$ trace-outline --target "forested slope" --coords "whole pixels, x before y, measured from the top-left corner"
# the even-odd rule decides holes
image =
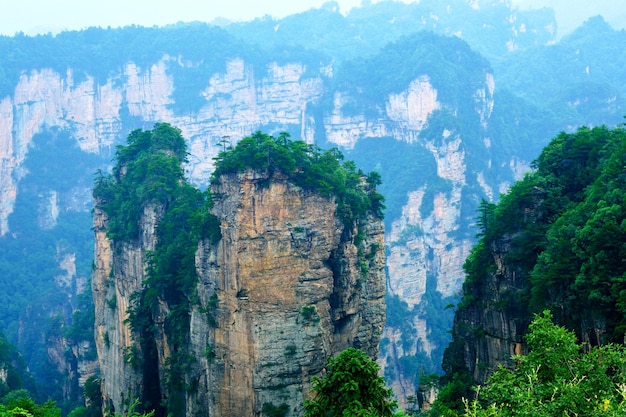
[[[115,149],[132,130],[166,122],[182,128],[189,152],[184,172],[196,186],[207,187],[218,151],[259,130],[275,135],[282,131],[326,149],[336,146],[363,169],[381,173],[380,191],[386,196],[386,213],[390,314],[381,349],[386,374],[401,398],[412,394],[421,374],[438,370],[443,348],[448,344],[454,298],[463,280],[462,262],[475,240],[475,212],[482,198],[492,202],[528,169],[544,145],[560,130],[571,132],[578,126],[616,125],[624,115],[623,74],[626,37],[597,18],[557,43],[552,10],[519,11],[506,2],[450,0],[411,3],[389,2],[364,3],[344,17],[333,4],[283,19],[266,18],[218,27],[199,22],[162,27],[91,28],[54,35],[0,37],[0,250],[0,300],[5,307],[0,322],[8,340],[19,348],[39,384],[40,400],[82,401],[79,382],[95,371],[91,321],[93,308],[87,289],[92,264],[91,203],[90,186],[95,171],[110,172]]]
[[[483,383],[499,364],[513,366],[512,355],[527,352],[525,337],[532,314],[550,310],[556,322],[572,330],[579,340],[588,346],[599,346],[610,342],[623,343],[626,323],[626,267],[623,261],[626,255],[626,132],[621,126],[614,129],[605,127],[581,128],[574,133],[562,133],[552,140],[533,164],[533,171],[512,186],[497,204],[483,201],[478,219],[480,227],[479,241],[464,265],[467,275],[463,288],[463,296],[455,316],[453,339],[443,359],[447,382],[454,382],[444,392],[443,401],[459,400],[462,391],[453,391],[464,384]]]

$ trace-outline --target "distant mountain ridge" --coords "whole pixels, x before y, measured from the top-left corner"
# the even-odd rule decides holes
[[[444,4],[434,1],[408,5],[388,1],[358,8],[345,17],[327,10],[313,11],[276,21],[266,19],[220,28],[198,23],[161,28],[90,29],[51,36],[0,37],[0,174],[0,273],[8,279],[2,299],[6,309],[1,319],[8,339],[22,350],[34,374],[62,386],[69,369],[87,369],[94,356],[76,347],[93,345],[93,341],[66,340],[66,332],[82,338],[86,335],[71,331],[72,313],[90,309],[76,300],[91,274],[90,187],[95,169],[110,170],[115,147],[135,128],[149,129],[158,121],[178,126],[188,140],[189,162],[184,169],[192,182],[206,187],[218,151],[259,129],[275,135],[282,130],[323,148],[337,146],[366,171],[379,170],[384,181],[379,190],[387,196],[387,239],[389,287],[396,313],[382,336],[381,355],[387,378],[402,399],[413,394],[420,374],[438,371],[453,313],[444,306],[454,302],[464,277],[462,264],[475,240],[475,215],[482,197],[493,201],[529,168],[530,162],[557,131],[581,125],[617,124],[623,116],[622,76],[624,35],[595,20],[580,28],[580,33],[557,44],[550,27],[554,20],[550,11],[521,13],[502,3],[470,5],[459,0]],[[66,348],[73,353],[69,362],[48,363]],[[47,340],[55,340],[55,355],[48,355]],[[65,394],[56,392],[43,394],[60,400]],[[543,65],[532,66],[538,56]],[[37,329],[48,329],[45,338]],[[611,45],[601,42],[610,35]]]

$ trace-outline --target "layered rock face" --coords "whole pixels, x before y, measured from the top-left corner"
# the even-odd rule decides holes
[[[127,321],[129,308],[131,304],[131,296],[142,288],[142,284],[146,277],[146,252],[154,249],[156,245],[156,228],[161,213],[157,207],[148,207],[142,215],[142,239],[133,243],[116,243],[107,237],[107,216],[101,209],[95,208],[94,213],[95,247],[94,270],[92,278],[92,287],[95,310],[95,338],[102,381],[102,391],[106,406],[120,410],[131,401],[140,398],[143,388],[142,373],[132,364],[141,354],[138,333],[133,334]]]
[[[464,297],[455,314],[452,332],[453,340],[446,352],[443,367],[451,374],[455,372],[469,373],[474,383],[483,385],[499,366],[514,368],[516,364],[514,356],[528,353],[524,336],[533,317],[529,307],[530,300],[529,275],[534,263],[531,258],[538,255],[528,251],[524,256],[519,256],[519,247],[525,233],[524,228],[548,223],[553,215],[554,208],[545,203],[548,192],[541,187],[533,187],[528,199],[517,210],[515,214],[523,218],[526,226],[517,226],[495,237],[483,238],[479,245],[485,245],[483,265],[479,272],[469,272],[467,279],[463,286]],[[477,262],[476,257],[468,260],[470,271]]]
[[[439,136],[430,136],[423,146],[434,156],[437,172],[437,177],[446,184],[437,192],[430,191],[437,185],[429,183],[410,191],[400,217],[393,220],[386,237],[388,249],[388,290],[407,303],[409,308],[419,310],[422,299],[426,293],[428,279],[434,279],[435,289],[442,298],[452,297],[459,293],[464,278],[463,265],[474,243],[473,235],[467,231],[470,225],[464,222],[464,211],[468,208],[467,188],[479,188],[486,196],[494,193],[482,179],[483,172],[472,172],[468,167],[471,156],[467,155],[468,144],[462,132],[444,129]],[[399,328],[387,327],[383,336],[393,344],[386,359],[381,357],[382,365],[393,369],[396,377],[390,383],[400,400],[401,405],[406,406],[404,400],[418,389],[414,374],[406,375],[398,361],[403,357],[411,357],[422,351],[429,357],[437,348],[440,352],[445,347],[441,341],[432,340],[431,334],[434,330],[423,313],[417,312],[411,322],[414,333],[413,344],[402,343],[403,333]],[[421,136],[421,131],[428,123],[428,118],[433,111],[447,106],[436,100],[438,91],[424,87],[425,78],[419,83],[412,83],[406,95],[406,109],[423,109],[413,113],[413,121],[421,114],[424,119],[421,123],[405,123],[403,132],[394,137],[410,141]],[[473,99],[474,115],[484,129],[493,109],[494,79],[488,72],[481,87],[474,91]],[[491,164],[486,130],[479,130],[485,142],[484,159],[481,163],[485,168]],[[500,184],[496,187],[506,188],[506,184]]]
[[[189,140],[190,160],[188,168],[192,179],[200,181],[212,172],[212,159],[220,149],[214,145],[224,136],[232,137],[233,141],[251,133],[263,125],[274,123],[281,125],[301,125],[302,139],[312,142],[311,117],[307,111],[307,105],[320,98],[323,92],[322,77],[304,78],[305,66],[297,63],[280,66],[274,63],[268,67],[266,78],[256,79],[252,66],[239,59],[226,62],[226,72],[211,76],[202,94],[207,104],[194,115],[177,115],[171,109],[174,84],[172,76],[167,74],[167,66],[174,59],[166,56],[148,68],[141,68],[129,61],[118,75],[110,78],[103,84],[89,76],[78,82],[71,71],[62,75],[49,69],[34,70],[22,75],[12,97],[3,98],[0,102],[0,220],[0,236],[8,232],[8,217],[12,211],[17,193],[16,182],[23,174],[20,169],[34,135],[47,128],[56,127],[74,132],[82,151],[109,154],[124,132],[124,116],[145,121],[145,125],[131,127],[151,127],[152,123],[162,121],[178,126]]]
[[[530,319],[527,306],[520,305],[519,297],[515,297],[514,294],[523,292],[527,284],[525,275],[516,266],[506,262],[505,258],[511,251],[511,235],[491,243],[490,250],[496,266],[495,271],[486,274],[483,281],[473,286],[470,293],[480,301],[459,309],[455,316],[453,331],[454,340],[447,354],[455,357],[463,363],[464,369],[468,371],[477,384],[483,384],[498,366],[514,368],[515,362],[512,356],[528,353],[523,337],[526,332]]]
[[[293,415],[299,415],[313,375],[321,373],[328,357],[350,346],[358,347],[376,358],[385,318],[384,228],[381,220],[372,216],[348,227],[336,217],[334,200],[295,186],[277,172],[272,178],[250,171],[243,174],[224,175],[213,189],[215,204],[212,212],[220,220],[222,237],[218,242],[199,241],[196,258],[198,301],[189,313],[188,352],[193,359],[184,374],[186,416],[261,415],[262,408],[287,404]],[[144,272],[146,251],[153,247],[159,211],[154,208],[144,211],[142,223],[143,238],[134,244],[120,246],[106,237],[106,217],[101,211],[95,211],[96,247],[96,266],[93,283],[97,322],[96,331],[105,404],[122,411],[126,401],[147,396],[141,370],[133,366],[133,361],[142,357],[141,347],[125,320],[132,293],[141,288]],[[169,354],[174,349],[156,318],[155,340],[158,357],[158,378],[165,381]],[[172,307],[162,302],[160,314],[166,315]],[[161,381],[162,398],[172,395]]]
[[[150,126],[151,121],[166,121],[178,126],[189,140],[190,157],[187,171],[194,182],[203,183],[213,168],[212,159],[219,150],[218,142],[226,136],[232,142],[269,123],[284,127],[295,126],[305,141],[312,142],[318,124],[330,143],[351,149],[361,138],[391,137],[404,142],[422,141],[421,134],[432,113],[447,106],[438,99],[438,93],[425,74],[411,81],[405,90],[388,96],[376,116],[346,112],[345,104],[352,99],[344,91],[335,93],[332,110],[322,118],[315,118],[311,108],[324,96],[324,74],[309,78],[303,77],[307,67],[297,64],[271,65],[264,79],[257,79],[252,67],[238,58],[227,63],[225,72],[212,75],[202,93],[207,103],[195,114],[177,115],[170,110],[173,79],[166,73],[166,65],[172,58],[164,57],[157,63],[144,70],[131,63],[125,66],[120,80],[111,79],[103,86],[90,77],[76,84],[71,73],[61,75],[49,70],[34,71],[21,77],[14,98],[4,100],[6,111],[0,114],[0,123],[15,127],[6,129],[2,152],[0,184],[0,234],[8,232],[7,219],[17,195],[16,182],[31,139],[46,126],[57,126],[75,131],[83,151],[108,154],[124,129],[124,112]],[[436,159],[438,175],[451,183],[451,191],[425,196],[425,187],[420,186],[410,193],[401,218],[395,219],[387,241],[391,243],[388,272],[390,289],[413,306],[417,305],[426,290],[427,275],[436,276],[438,291],[447,296],[458,292],[463,278],[462,265],[473,239],[458,240],[458,232],[461,227],[462,190],[469,184],[479,181],[467,172],[463,137],[457,133],[444,131],[440,137],[429,138],[424,145]],[[493,76],[487,72],[483,85],[478,86],[473,97],[477,117],[486,124],[493,106]],[[419,342],[430,352],[427,329],[421,317],[414,324]],[[50,198],[49,208],[42,207],[43,214],[67,210],[69,202]],[[415,388],[410,379],[395,387],[400,396],[411,395]],[[386,335],[393,341],[399,340],[399,334],[391,328]],[[421,205],[433,203],[433,210],[424,216]],[[399,356],[416,354],[414,347]],[[144,255],[136,255],[140,265]],[[482,181],[485,191],[491,186]],[[112,291],[106,299],[113,300]],[[127,305],[119,304],[121,312]],[[112,321],[124,321],[122,317]]]
[[[390,245],[388,264],[390,290],[414,307],[421,302],[429,275],[437,280],[437,290],[444,296],[456,295],[463,279],[462,264],[474,240],[461,232],[464,227],[462,215],[464,192],[469,185],[492,196],[507,185],[495,183],[481,172],[469,172],[467,168],[466,139],[462,131],[446,130],[436,137],[424,137],[423,133],[435,113],[443,110],[455,113],[460,111],[444,101],[428,75],[418,75],[402,90],[387,94],[376,106],[376,112],[355,114],[346,105],[355,100],[347,91],[328,91],[328,81],[332,79],[332,70],[327,68],[315,74],[302,63],[269,64],[262,78],[251,64],[241,59],[234,59],[225,63],[225,70],[209,76],[201,93],[206,102],[196,112],[180,114],[172,111],[174,80],[166,68],[176,59],[166,56],[154,64],[141,68],[132,63],[125,64],[120,73],[102,83],[91,77],[76,81],[72,73],[60,74],[50,70],[31,71],[22,76],[13,96],[0,102],[0,124],[6,126],[0,142],[0,235],[9,232],[7,220],[15,201],[20,170],[33,135],[48,127],[55,126],[73,131],[83,151],[109,155],[116,142],[132,127],[149,128],[155,121],[164,121],[178,126],[188,140],[189,162],[186,169],[192,182],[204,184],[213,168],[212,159],[221,148],[220,141],[225,139],[233,144],[240,138],[266,126],[299,132],[302,139],[310,143],[321,135],[331,144],[350,149],[364,138],[392,138],[398,141],[418,144],[428,150],[436,161],[438,176],[449,183],[448,190],[436,193],[426,193],[433,185],[420,183],[411,186],[401,217],[390,221],[392,225],[386,240]],[[486,72],[483,81],[472,85],[471,104],[472,116],[480,120],[478,134],[488,156],[490,140],[484,128],[488,123],[493,107],[494,80],[491,72]],[[390,361],[396,363],[399,357],[415,355],[419,343],[427,354],[434,349],[423,317],[418,317],[413,324],[417,332],[413,348],[395,351]],[[51,195],[42,209],[42,223],[49,226],[56,212],[67,210],[69,202]],[[415,380],[397,373],[396,392],[402,397],[413,394]],[[398,329],[389,329],[385,335],[395,344],[401,337]],[[317,113],[321,102],[331,93],[332,105]],[[384,182],[396,181],[383,175]],[[113,300],[110,287],[107,300]],[[478,164],[486,169],[489,162]],[[427,212],[421,207],[432,205]]]

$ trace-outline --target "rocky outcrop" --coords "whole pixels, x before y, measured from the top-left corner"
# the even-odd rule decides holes
[[[524,220],[497,236],[483,237],[480,244],[485,249],[479,252],[481,246],[477,246],[476,251],[468,261],[470,270],[474,268],[463,285],[463,298],[455,314],[452,332],[452,341],[447,350],[443,365],[445,371],[450,375],[457,373],[469,373],[474,384],[483,384],[499,366],[514,368],[516,363],[513,357],[528,353],[524,337],[531,319],[529,276],[538,252],[533,251],[520,256],[518,252],[525,239],[529,239],[524,228],[541,227],[553,218],[555,208],[546,203],[548,193],[543,187],[532,187],[526,200],[516,209],[517,213],[508,216],[518,216]],[[483,230],[483,233],[491,233],[490,225],[484,225],[489,231]],[[474,265],[482,261],[482,267],[477,269]],[[514,222],[509,217],[504,220]],[[534,238],[539,238],[545,230]]]
[[[164,121],[178,126],[188,141],[189,161],[185,169],[194,183],[204,183],[213,169],[213,159],[221,148],[219,141],[234,142],[264,126],[300,132],[300,137],[310,143],[322,134],[329,143],[349,149],[364,137],[374,138],[391,137],[401,142],[418,143],[431,153],[437,164],[437,175],[449,184],[443,192],[426,193],[433,184],[418,185],[410,192],[401,218],[393,219],[387,240],[390,246],[388,270],[390,290],[407,301],[411,307],[418,305],[425,291],[427,276],[436,277],[438,291],[446,296],[458,293],[463,278],[462,265],[472,243],[470,238],[461,238],[463,193],[467,185],[479,181],[484,189],[497,190],[500,185],[482,177],[478,180],[467,169],[465,138],[458,132],[446,130],[438,137],[424,137],[424,131],[437,111],[459,112],[443,100],[428,75],[418,75],[402,90],[386,94],[373,112],[357,114],[346,106],[356,99],[344,91],[328,92],[328,79],[332,78],[332,68],[326,67],[316,74],[304,65],[296,63],[279,64],[271,63],[261,71],[250,63],[238,58],[225,62],[224,70],[209,76],[200,91],[205,101],[195,112],[179,114],[173,110],[175,85],[167,66],[178,62],[176,57],[164,56],[157,62],[144,68],[130,62],[104,82],[88,76],[78,80],[71,71],[61,74],[45,69],[23,73],[13,95],[0,102],[0,125],[8,127],[0,130],[0,211],[0,235],[9,232],[7,219],[13,208],[17,192],[16,186],[33,135],[51,125],[72,131],[84,151],[110,155],[117,140],[131,127],[151,127],[153,121]],[[116,329],[109,332],[103,323],[97,336],[103,347],[105,340],[130,349],[130,335],[121,332],[126,306],[116,286],[93,283],[109,303],[98,307],[111,316],[107,323],[118,322]],[[472,85],[472,109],[483,127],[487,124],[493,108],[494,81],[491,72],[486,72],[482,81]],[[67,211],[69,202],[60,195],[52,194],[42,200],[40,220],[42,227],[52,227],[57,213]],[[423,347],[432,346],[424,319],[416,318],[417,340]],[[131,249],[127,256],[142,264],[145,249]],[[332,94],[332,105],[318,112],[326,94]],[[392,341],[398,341],[399,333],[391,329],[387,335]],[[404,391],[410,396],[414,391],[413,382],[407,382]],[[140,280],[127,289],[132,293],[141,284]],[[115,363],[124,364],[124,355],[119,353]],[[415,347],[401,355],[415,355]],[[433,206],[428,210],[422,210],[422,204]],[[115,332],[119,340],[110,340]]]
[[[141,221],[142,229],[141,239],[132,243],[113,242],[106,235],[108,218],[102,210],[97,208],[94,211],[95,248],[94,272],[92,278],[92,287],[95,309],[95,338],[99,361],[105,407],[113,407],[119,411],[130,401],[141,398],[144,383],[142,379],[141,369],[137,369],[136,362],[142,359],[138,333],[133,333],[128,322],[128,312],[131,305],[131,296],[140,290],[146,277],[146,253],[156,247],[156,229],[162,213],[159,207],[149,206],[144,209]]]
[[[188,352],[193,359],[184,374],[186,416],[261,415],[262,406],[287,404],[294,415],[299,415],[310,388],[311,377],[320,374],[328,357],[350,346],[358,347],[376,358],[385,318],[384,229],[381,220],[371,216],[347,227],[336,215],[334,200],[295,186],[278,172],[271,178],[252,171],[222,177],[212,189],[215,202],[212,212],[220,220],[222,237],[218,242],[200,241],[196,255],[198,301],[189,313]],[[105,404],[121,411],[126,401],[144,397],[145,382],[137,365],[144,354],[126,319],[126,312],[133,302],[132,294],[143,287],[146,252],[154,248],[159,209],[151,208],[144,211],[142,219],[142,239],[132,244],[113,243],[106,235],[107,217],[101,210],[95,210],[96,258],[93,287],[96,310],[96,336]],[[167,314],[172,307],[162,302],[155,321],[155,345],[158,352],[158,368],[154,375],[164,380],[167,372],[167,358],[174,349],[159,321],[158,316]],[[163,382],[160,387],[163,399],[172,395]]]
[[[188,141],[189,162],[185,169],[194,183],[206,183],[222,140],[231,144],[259,129],[273,133],[286,130],[308,142],[351,149],[372,138],[390,138],[426,149],[436,161],[437,176],[446,184],[420,180],[419,175],[394,178],[382,171],[384,184],[400,185],[406,197],[400,216],[388,217],[389,288],[414,308],[422,302],[429,278],[436,281],[436,288],[444,297],[458,293],[463,277],[462,265],[473,241],[473,231],[467,232],[475,205],[483,194],[492,200],[510,184],[500,180],[511,172],[517,176],[529,166],[507,154],[518,145],[498,143],[509,138],[492,127],[495,82],[489,66],[481,60],[464,61],[463,48],[450,51],[459,67],[436,65],[430,61],[442,55],[404,49],[407,56],[421,56],[411,65],[401,59],[380,73],[390,74],[395,83],[383,82],[376,70],[359,79],[343,72],[339,63],[352,57],[325,58],[311,51],[267,47],[266,52],[249,53],[235,48],[222,55],[211,45],[204,56],[176,46],[163,49],[137,44],[130,48],[116,48],[132,55],[116,55],[109,60],[73,68],[75,60],[32,59],[33,65],[48,64],[57,68],[25,67],[21,74],[7,74],[6,80],[18,81],[4,97],[0,97],[0,235],[11,235],[8,219],[22,190],[18,190],[19,181],[26,174],[24,162],[32,148],[31,140],[38,132],[55,127],[69,131],[83,151],[99,155],[104,166],[110,161],[117,143],[133,128],[149,128],[156,122],[168,122],[180,128]],[[459,9],[433,5],[433,10],[407,25],[411,15],[389,17],[390,29],[380,42],[388,42],[401,27],[426,28],[461,38],[485,40],[488,31],[490,40],[471,44],[480,50],[506,52],[502,39],[511,39],[510,49],[542,44],[541,31],[529,24],[532,19],[512,10],[509,17],[487,31],[475,31],[454,21]],[[39,197],[38,222],[41,229],[53,229],[63,214],[73,210],[88,212],[91,208],[90,192],[81,194],[82,201],[69,201],[60,190],[45,190]],[[97,288],[106,295],[98,308],[111,316],[111,335],[104,323],[99,332],[100,346],[113,343],[109,337],[119,333],[121,349],[133,347],[123,339],[123,290],[111,285]],[[406,350],[393,350],[400,355],[414,355],[419,347],[427,352],[437,349],[423,315],[414,320],[415,344]],[[200,98],[198,106],[184,112],[177,109],[181,90]],[[355,20],[358,31],[347,30],[346,45],[364,43],[367,38],[358,36],[360,24]],[[523,127],[524,120],[508,114],[505,101],[496,120],[509,119]],[[145,247],[126,248],[129,265],[134,255],[140,265]],[[93,43],[94,53],[77,57],[97,56],[111,40],[103,33],[104,42]],[[397,395],[413,395],[413,381],[406,378]],[[395,344],[402,338],[400,329],[388,329],[385,336]],[[494,2],[470,1],[471,8],[490,10]],[[442,52],[449,46],[437,42],[428,50]],[[491,39],[502,25],[510,29],[504,35]],[[432,134],[432,125],[445,125],[443,133]],[[57,277],[60,289],[68,288],[62,274]],[[133,356],[120,354],[115,360],[121,364]],[[466,22],[475,22],[476,16],[464,12]],[[510,9],[508,2],[496,2],[499,9]],[[491,153],[502,156],[492,166]],[[450,116],[447,120],[436,119],[442,112]],[[379,45],[365,55],[376,55]],[[111,244],[100,239],[99,248]],[[487,44],[501,43],[499,50]],[[321,44],[311,40],[311,49]],[[341,75],[351,83],[340,83]],[[117,269],[110,263],[108,272]],[[110,274],[102,268],[103,278]],[[265,42],[261,36],[253,42]],[[366,105],[359,99],[368,97]],[[99,75],[89,74],[96,68]]]
[[[388,292],[397,295],[408,304],[408,308],[419,311],[422,298],[427,291],[427,280],[435,278],[435,289],[442,298],[450,298],[459,293],[464,279],[463,264],[474,243],[473,233],[468,233],[468,224],[464,222],[464,213],[470,203],[464,194],[469,186],[487,188],[498,185],[487,185],[482,174],[469,171],[466,150],[469,146],[460,132],[444,127],[439,136],[423,137],[419,130],[428,125],[414,123],[407,132],[396,131],[397,139],[409,142],[419,139],[434,158],[437,172],[438,184],[428,183],[408,193],[408,198],[400,217],[393,220],[386,236],[388,251]],[[400,329],[387,327],[383,336],[394,347],[388,350],[386,358],[380,358],[381,365],[394,370],[394,378],[389,382],[399,397],[402,406],[408,406],[404,401],[418,390],[417,379],[414,374],[404,375],[400,364],[401,357],[412,357],[421,352],[429,356],[437,349],[442,352],[447,342],[431,338],[432,329],[427,323],[423,314],[418,313],[413,316],[411,325],[414,343],[403,343]],[[493,109],[494,80],[492,75],[487,73],[482,86],[476,89],[473,97],[475,117],[484,129]],[[429,109],[428,116],[437,109],[446,108],[446,104],[433,101],[438,96],[425,87],[421,79],[422,95],[405,94],[408,100],[417,100],[422,108]],[[482,164],[489,166],[489,150],[485,143],[486,137],[480,147],[485,147],[485,159]]]
[[[471,302],[460,307],[456,314],[452,333],[454,341],[449,349],[448,355],[454,356],[463,363],[464,369],[470,373],[474,382],[482,385],[498,366],[514,368],[515,362],[512,356],[526,353],[526,347],[523,337],[530,321],[527,306],[520,305],[521,299],[520,294],[524,292],[527,284],[525,274],[509,262],[504,259],[511,251],[512,236],[506,236],[491,243],[490,252],[494,259],[495,271],[485,274],[484,279],[467,287],[466,291],[474,297],[478,297],[478,302]]]
[[[237,58],[228,62],[224,73],[215,73],[202,93],[207,103],[193,114],[176,114],[172,109],[174,85],[173,77],[167,72],[167,67],[175,58],[165,56],[156,63],[144,69],[129,61],[118,74],[101,83],[89,76],[78,80],[70,70],[62,75],[50,69],[33,70],[22,74],[12,96],[3,98],[0,102],[0,236],[8,232],[8,217],[12,211],[17,193],[16,182],[23,174],[20,170],[33,136],[49,127],[56,127],[73,132],[84,152],[110,154],[120,136],[124,134],[124,124],[128,116],[147,123],[148,128],[153,122],[164,121],[178,126],[189,141],[190,158],[188,170],[193,180],[199,182],[207,178],[213,167],[212,159],[218,151],[217,143],[224,137],[230,137],[234,141],[253,132],[263,125],[274,124],[281,126],[299,125],[303,140],[313,141],[312,117],[307,107],[322,96],[323,90],[323,74],[316,77],[304,77],[306,66],[295,63],[283,65],[269,64],[264,78],[258,78],[252,66]]]
[[[333,101],[333,108],[330,115],[325,118],[326,137],[329,141],[339,146],[349,149],[353,148],[357,141],[364,137],[393,137],[399,140],[410,142],[417,140],[419,133],[427,124],[428,118],[434,110],[441,108],[441,104],[437,99],[438,92],[431,84],[428,76],[424,75],[414,80],[408,85],[406,90],[396,94],[389,94],[384,104],[384,111],[380,111],[378,117],[369,117],[365,114],[353,114],[345,109],[355,99],[343,92],[336,92]]]

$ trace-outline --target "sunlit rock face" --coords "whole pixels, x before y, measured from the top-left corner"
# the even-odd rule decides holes
[[[381,220],[372,215],[348,227],[335,215],[335,200],[295,186],[279,173],[270,177],[249,171],[222,177],[212,190],[216,197],[212,212],[220,220],[222,236],[218,243],[199,241],[196,256],[198,303],[189,311],[188,352],[194,359],[184,374],[185,383],[195,388],[185,393],[186,415],[232,416],[237,415],[259,415],[264,404],[287,404],[299,414],[311,386],[311,377],[321,373],[327,358],[351,346],[360,348],[375,359],[385,320],[384,228]],[[105,403],[119,410],[130,396],[142,398],[145,385],[140,368],[133,367],[129,352],[142,358],[141,344],[125,320],[132,294],[142,287],[146,252],[154,248],[160,212],[157,206],[144,210],[142,221],[142,238],[131,244],[113,243],[106,235],[107,216],[99,210],[95,211],[96,259],[93,286],[96,309],[96,335]],[[173,308],[163,301],[155,318],[155,345],[158,352],[158,376],[164,379],[172,346],[159,322]],[[355,237],[360,227],[363,240],[355,245]],[[170,396],[165,385],[161,384],[163,398]],[[207,320],[207,310],[211,310],[214,320]]]
[[[465,136],[450,125],[434,138],[424,133],[437,112],[446,111],[456,115],[460,110],[446,102],[427,75],[416,76],[404,88],[383,97],[373,113],[360,113],[349,110],[345,105],[355,100],[348,92],[329,89],[333,68],[324,67],[317,73],[299,63],[269,64],[261,72],[239,57],[226,62],[223,70],[200,80],[202,105],[190,112],[176,112],[174,105],[175,82],[167,68],[179,58],[164,56],[154,64],[141,67],[130,61],[104,81],[88,76],[77,77],[70,71],[59,73],[47,68],[23,73],[13,95],[0,99],[0,234],[10,233],[8,218],[14,207],[19,179],[25,175],[23,164],[34,135],[52,127],[69,130],[84,152],[102,155],[104,160],[110,160],[118,143],[134,128],[150,129],[154,122],[168,122],[179,128],[188,142],[189,155],[186,171],[193,183],[206,185],[213,168],[213,159],[220,150],[259,129],[290,130],[311,144],[322,134],[329,146],[336,145],[349,150],[364,138],[391,137],[398,141],[419,145],[431,153],[436,164],[437,176],[449,185],[438,193],[427,192],[433,184],[417,185],[409,191],[400,217],[388,220],[387,244],[388,289],[412,306],[420,304],[429,275],[437,280],[436,288],[444,297],[458,293],[463,278],[462,265],[473,241],[460,231],[463,227],[464,191],[469,184],[478,184],[486,194],[497,195],[507,184],[496,184],[467,168],[467,145]],[[125,263],[134,265],[138,275],[125,280],[120,288],[94,283],[110,299],[119,297],[118,316],[102,319],[109,323],[118,323],[108,337],[109,343],[128,349],[131,338],[123,324],[127,303],[124,299],[141,285],[144,249],[130,248]],[[493,107],[494,80],[491,72],[486,72],[483,81],[472,87],[470,112],[478,121],[487,159],[492,140],[483,130],[488,125]],[[41,197],[39,222],[42,228],[53,227],[58,213],[70,210],[89,210],[91,204],[79,204],[79,198],[89,199],[89,192],[78,190],[71,193],[53,193]],[[396,349],[392,355],[410,355],[415,353],[418,342],[427,353],[434,348],[423,317],[417,317],[413,326],[416,330],[415,345],[406,351]],[[413,383],[398,375],[398,381],[393,384],[401,397],[414,391]],[[384,335],[394,343],[400,339],[397,329],[388,329]],[[113,369],[124,368],[124,355],[118,352]],[[105,330],[101,327],[96,333],[103,347]],[[106,247],[103,231],[95,247]],[[121,395],[109,392],[112,402],[122,401]],[[524,168],[521,161],[512,161],[511,169]],[[326,108],[320,104],[324,99],[330,104]],[[96,218],[105,221],[96,210]],[[394,356],[389,363],[398,362]]]
[[[126,64],[120,74],[103,84],[89,76],[77,80],[71,71],[61,74],[49,69],[33,70],[23,74],[12,95],[0,101],[0,236],[8,232],[8,216],[12,212],[17,193],[16,182],[23,174],[20,169],[34,135],[46,129],[56,127],[71,131],[84,152],[111,154],[111,150],[127,133],[123,126],[128,118],[145,122],[136,127],[152,128],[152,123],[165,121],[180,128],[189,142],[190,157],[187,170],[194,181],[205,182],[213,167],[212,159],[219,150],[218,142],[226,136],[235,141],[270,123],[284,126],[301,125],[302,139],[313,142],[313,132],[307,106],[323,94],[321,77],[303,77],[306,67],[297,63],[280,66],[274,63],[268,67],[264,78],[257,79],[251,66],[238,59],[228,62],[225,73],[215,74],[207,80],[207,87],[201,92],[207,103],[195,113],[179,115],[172,110],[174,84],[172,76],[167,73],[167,65],[173,58],[164,56],[160,61],[146,68],[141,68],[132,63]]]

